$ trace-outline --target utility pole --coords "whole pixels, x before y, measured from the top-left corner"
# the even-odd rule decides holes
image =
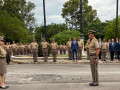
[[[45,36],[47,42],[47,32],[46,19],[46,14],[45,10],[46,12],[45,7],[45,0],[43,0],[43,6],[44,18],[44,24]]]

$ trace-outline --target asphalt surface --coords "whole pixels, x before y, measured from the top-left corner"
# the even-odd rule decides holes
[[[99,86],[95,87],[90,87],[89,84],[92,81],[90,65],[88,64],[12,64],[8,65],[8,72],[6,76],[6,84],[10,86],[11,87],[7,90],[120,90],[120,64],[106,64],[102,63],[104,64],[99,64],[99,70],[98,68],[99,74]]]

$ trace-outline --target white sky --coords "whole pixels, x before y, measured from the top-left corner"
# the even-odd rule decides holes
[[[89,5],[90,5],[94,8],[92,9],[96,9],[97,11],[97,15],[103,23],[106,20],[111,20],[116,17],[116,0],[87,0],[89,1]],[[63,4],[67,1],[69,0],[45,0],[46,4],[46,12],[47,24],[54,23],[65,23],[65,21],[62,17],[61,15],[63,6]],[[35,3],[36,7],[34,11],[33,11],[35,14],[36,21],[39,26],[42,24],[43,24],[44,19],[43,18],[43,0],[28,0],[26,1],[30,1],[34,3]],[[120,0],[119,1],[119,16],[120,14]]]

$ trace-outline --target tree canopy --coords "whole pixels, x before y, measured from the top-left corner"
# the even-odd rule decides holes
[[[63,45],[63,43],[66,44],[69,39],[70,36],[72,39],[75,37],[77,41],[80,36],[80,32],[75,30],[70,30],[72,31],[68,30],[65,30],[57,34],[50,38],[50,40],[51,42],[54,38],[56,42],[57,41],[58,44],[62,43]]]
[[[80,20],[81,22],[80,13],[80,0],[70,0],[64,3],[66,4],[63,5],[62,12],[62,17],[65,18],[66,23],[72,28],[77,30],[78,29],[80,28]],[[83,9],[82,11],[83,15],[83,27],[88,27],[86,26],[95,20],[100,18],[97,17],[97,11],[92,9],[92,6],[88,5],[88,0],[83,0],[83,5],[82,3],[83,7],[82,5]]]

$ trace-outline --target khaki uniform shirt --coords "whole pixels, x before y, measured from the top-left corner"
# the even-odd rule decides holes
[[[63,49],[66,49],[66,45],[63,45]]]
[[[28,45],[28,49],[31,49],[31,45]]]
[[[78,47],[81,48],[82,48],[82,44],[83,46],[82,41],[78,41]]]
[[[108,46],[106,42],[101,44],[101,49],[108,49]]]
[[[6,57],[6,53],[5,49],[1,46],[0,47],[0,57]]]
[[[21,45],[19,46],[20,50],[24,50],[24,45]]]
[[[57,49],[57,45],[58,47],[57,43],[51,43],[51,48],[53,49]]]
[[[63,49],[63,45],[59,45],[59,49]]]
[[[48,47],[48,43],[46,42],[41,42],[42,49],[43,47],[44,49]]]
[[[36,42],[34,44],[32,41],[31,45],[32,49],[37,49],[38,45]]]
[[[92,41],[91,39],[90,46],[89,50],[90,54],[96,54],[96,50],[99,48],[99,44],[97,39],[95,37]]]
[[[6,50],[10,49],[10,45],[6,45]]]
[[[17,48],[17,45],[16,44],[12,44],[12,48],[15,49]]]
[[[68,41],[66,45],[67,45],[67,47],[71,48],[71,42],[73,41]]]

